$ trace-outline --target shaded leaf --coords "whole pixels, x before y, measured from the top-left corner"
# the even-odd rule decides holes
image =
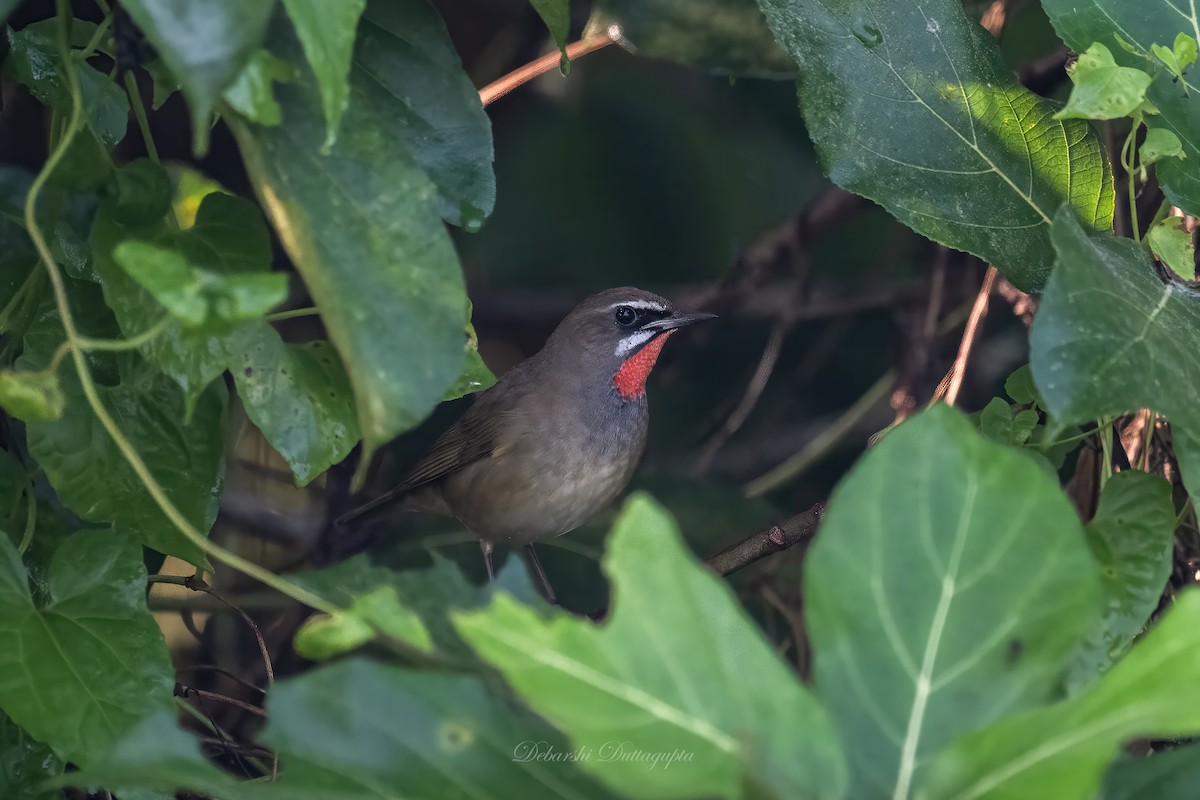
[[[318,92],[310,72],[276,90],[288,124],[267,128],[234,118],[230,120],[252,179],[283,241],[320,309],[323,321],[346,366],[355,392],[357,414],[367,453],[422,419],[442,397],[461,369],[463,281],[454,250],[438,214],[435,190],[396,131],[396,121],[406,113],[380,83],[352,79],[352,98],[338,142],[326,156],[319,153],[326,130]],[[273,29],[272,50],[291,60],[302,56],[289,31]]]
[[[331,146],[336,140],[340,122],[349,101],[349,74],[358,24],[366,4],[366,0],[342,0],[332,3],[322,0],[283,0],[283,4],[300,40],[305,56],[318,84],[327,127],[325,146]]]
[[[121,5],[154,47],[187,96],[192,119],[193,151],[199,155],[207,152],[211,115],[223,90],[231,84],[261,45],[274,4],[274,0],[124,0]]]
[[[297,631],[294,643],[297,654],[315,660],[325,660],[358,647],[374,639],[377,633],[426,653],[434,651],[432,638],[417,614],[402,603],[394,587],[384,585],[355,597],[347,609],[334,615],[319,614],[309,618]]]
[[[1065,207],[1057,216],[1052,234],[1059,260],[1043,295],[1030,335],[1032,373],[1051,413],[1064,422],[1083,422],[1147,408],[1161,412],[1178,425],[1200,433],[1200,408],[1194,402],[1195,375],[1200,375],[1200,295],[1183,285],[1160,281],[1145,249],[1128,239],[1089,235]]]
[[[327,342],[319,341],[302,344],[285,344],[271,325],[259,325],[241,353],[233,355],[229,365],[248,417],[262,432],[271,446],[285,458],[293,472],[298,486],[304,486],[345,457],[360,438],[352,391],[342,363]]]
[[[934,0],[917,5],[863,0],[835,3],[824,0],[759,0],[776,37],[800,64],[799,99],[804,117],[823,164],[835,184],[876,201],[917,232],[947,246],[972,253],[997,266],[1015,284],[1029,291],[1043,285],[1054,258],[1049,236],[1052,215],[1064,201],[1072,206],[1090,228],[1111,229],[1114,193],[1111,172],[1097,136],[1085,121],[1051,119],[1056,106],[1023,88],[1008,69],[993,38],[966,16],[959,0]]]
[[[254,122],[264,125],[278,125],[282,120],[281,110],[274,98],[273,84],[294,79],[296,72],[294,67],[287,62],[277,58],[264,48],[257,51],[246,64],[233,82],[223,93],[224,100],[236,111]],[[339,2],[330,4],[330,8],[344,5]]]
[[[1176,134],[1166,129],[1151,127],[1146,132],[1144,140],[1139,150],[1139,162],[1145,167],[1167,158],[1187,158],[1181,142]]]
[[[1045,701],[1056,688],[1067,658],[1096,617],[1098,593],[1096,571],[1074,510],[1054,480],[1023,455],[980,438],[958,412],[941,404],[903,423],[863,457],[832,495],[822,528],[805,562],[805,609],[813,650],[815,691],[839,726],[852,777],[849,798],[911,797],[937,752],[958,735],[982,727],[1008,713]],[[846,581],[847,574],[862,574],[861,580]]]
[[[56,373],[48,370],[29,371],[0,370],[0,406],[16,418],[28,421],[50,421],[59,419],[63,414],[65,402]]]
[[[43,787],[47,780],[62,774],[65,765],[49,747],[37,741],[0,711],[0,796],[8,800],[57,800],[59,792]]]
[[[1056,800],[1086,800],[1093,797],[1108,764],[1118,755],[1121,744],[1136,738],[1166,738],[1200,733],[1200,591],[1184,591],[1158,624],[1112,670],[1077,697],[1045,708],[1009,717],[985,729],[961,737],[937,758],[922,796],[930,799],[1017,798],[1052,797]]]
[[[570,13],[569,0],[528,0],[546,25],[557,46],[562,52],[564,60],[566,57],[566,47],[569,35]]]
[[[671,60],[692,67],[716,73],[754,77],[790,77],[796,74],[795,62],[778,46],[755,0],[599,0],[594,6],[593,15],[585,30],[585,38],[605,31],[612,25],[618,25],[622,36],[638,54]]]
[[[1115,475],[1105,483],[1096,514],[1084,529],[1093,554],[1100,567],[1101,591],[1104,603],[1104,613],[1098,624],[1086,637],[1068,671],[1068,688],[1074,691],[1085,686],[1105,671],[1126,652],[1156,609],[1172,569],[1174,546],[1175,515],[1169,483],[1160,477],[1133,470],[1128,470]]]
[[[1102,796],[1104,800],[1194,800],[1197,786],[1200,786],[1200,747],[1193,745],[1184,745],[1172,750],[1156,752],[1144,757],[1125,757],[1113,764],[1105,778]]]
[[[442,400],[451,400],[488,389],[496,383],[496,378],[480,357],[477,350],[473,348],[467,348],[463,370],[453,385],[449,388]]]
[[[548,618],[500,593],[486,610],[454,615],[459,633],[500,672],[526,702],[568,735],[574,748],[598,751],[609,742],[628,742],[624,750],[683,757],[669,769],[653,770],[643,761],[581,762],[581,766],[629,797],[721,796],[742,798],[745,785],[755,786],[756,795],[783,798],[840,796],[846,776],[825,714],[740,609],[726,584],[689,555],[670,516],[642,494],[628,501],[610,540],[604,568],[614,584],[611,619],[602,627],[559,611]]]
[[[1181,31],[1194,32],[1195,24],[1180,8],[1187,8],[1169,0],[1147,0],[1131,3],[1126,0],[1042,0],[1042,5],[1060,36],[1073,50],[1082,51],[1095,41],[1109,44],[1115,61],[1122,66],[1139,68],[1154,73],[1154,79],[1147,91],[1147,98],[1157,109],[1161,116],[1154,118],[1154,126],[1170,130],[1180,139],[1187,160],[1167,159],[1158,164],[1157,175],[1167,197],[1190,214],[1200,214],[1200,172],[1193,166],[1200,157],[1200,86],[1192,73],[1176,83],[1170,69],[1162,67],[1152,53],[1152,45],[1177,41]],[[1186,58],[1186,44],[1179,53]],[[1111,47],[1122,41],[1123,47]]]
[[[1152,227],[1146,234],[1146,241],[1155,257],[1181,279],[1190,281],[1195,279],[1195,247],[1192,235],[1186,228],[1184,219],[1179,217],[1167,217]]]
[[[99,398],[170,499],[195,528],[206,534],[215,519],[224,473],[224,453],[227,423],[227,393],[224,385],[217,382],[199,395],[189,422],[184,423],[185,399],[179,387],[132,352],[114,355],[99,354],[91,359]],[[111,523],[140,537],[146,545],[162,553],[176,555],[200,567],[206,564],[203,553],[168,521],[88,405],[72,363],[66,363],[59,375],[65,402],[65,414],[57,421],[27,423],[28,448],[45,472],[62,503],[85,520]],[[16,363],[19,369],[34,370],[44,368],[64,336],[56,312],[45,311],[25,335],[25,351]],[[116,329],[98,292],[91,284],[69,284],[78,327],[84,335],[111,339]]]
[[[166,646],[145,602],[146,573],[139,544],[130,536],[108,532],[81,532],[67,538],[55,554],[49,571],[49,600],[38,606],[29,591],[28,575],[8,537],[0,535],[0,705],[8,716],[37,739],[50,745],[59,757],[85,766],[98,761],[114,740],[130,729],[140,717],[157,709],[172,709],[173,674]]]
[[[123,224],[132,226],[153,224],[160,221],[170,206],[172,190],[170,179],[162,167],[147,158],[133,160],[114,172],[111,179],[104,189],[108,210],[114,219]]]

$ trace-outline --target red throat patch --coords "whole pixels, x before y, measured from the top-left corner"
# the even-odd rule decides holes
[[[667,330],[652,339],[630,358],[626,360],[613,376],[613,382],[621,396],[627,399],[634,399],[644,395],[646,381],[655,364],[666,341],[674,331]]]

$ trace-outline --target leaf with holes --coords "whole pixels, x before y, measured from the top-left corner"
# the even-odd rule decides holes
[[[271,446],[285,458],[293,472],[298,486],[305,486],[331,466],[343,460],[360,438],[352,391],[344,368],[335,351],[324,340],[302,344],[285,344],[273,328],[265,323],[257,327],[241,353],[234,355],[229,365],[248,417],[262,432]]]
[[[1098,614],[1098,580],[1077,516],[1055,481],[1024,455],[981,438],[958,411],[937,405],[901,425],[865,455],[835,491],[805,567],[805,609],[813,648],[815,691],[838,724],[852,774],[849,798],[911,798],[933,756],[954,737],[1050,697],[1068,658]],[[851,572],[862,580],[846,581]]]
[[[1151,75],[1137,68],[1117,66],[1107,47],[1097,42],[1092,44],[1085,53],[1080,54],[1078,60],[1067,68],[1074,85],[1066,106],[1054,115],[1059,119],[1081,119],[1110,120],[1130,116],[1143,105],[1146,90],[1152,81]]]
[[[1154,55],[1154,45],[1175,47],[1181,32],[1200,39],[1200,18],[1197,4],[1167,0],[1042,0],[1042,5],[1060,36],[1073,49],[1081,52],[1095,42],[1107,45],[1118,65],[1140,69],[1154,75],[1146,95],[1160,114],[1148,119],[1149,127],[1164,129],[1176,135],[1182,144],[1186,159],[1165,159],[1157,165],[1157,175],[1169,200],[1191,214],[1200,214],[1200,173],[1194,165],[1200,162],[1200,85],[1193,70],[1177,80],[1171,69]],[[1190,48],[1181,42],[1175,67],[1188,59]]]
[[[846,777],[827,716],[746,616],[726,584],[689,554],[670,515],[646,496],[637,494],[625,504],[610,540],[603,567],[613,583],[612,613],[603,627],[560,611],[545,616],[501,593],[482,611],[456,614],[457,631],[498,670],[532,708],[566,733],[575,748],[612,756],[615,742],[632,757],[581,761],[581,765],[624,795],[641,798],[698,796],[741,797],[746,786],[755,786],[755,796],[785,799],[840,797]],[[647,764],[631,756],[634,752],[679,754],[670,769],[647,769]]]
[[[1195,376],[1200,375],[1200,293],[1184,285],[1161,281],[1145,249],[1129,239],[1089,235],[1066,208],[1056,218],[1052,236],[1059,259],[1038,308],[1030,339],[1032,372],[1049,410],[1062,422],[1077,423],[1150,408],[1162,413],[1175,424],[1200,433],[1200,408],[1194,401]]]
[[[0,534],[0,709],[37,739],[49,745],[60,758],[85,766],[98,762],[113,742],[132,727],[139,718],[155,710],[173,708],[173,672],[163,637],[145,604],[146,573],[139,544],[132,536],[107,532],[79,532],[67,538],[54,555],[49,572],[49,599],[40,606],[30,593],[28,574],[9,538]]]
[[[960,738],[936,758],[921,796],[930,800],[973,800],[984,797],[1007,800],[1042,797],[1058,800],[1088,800],[1095,797],[1107,765],[1117,757],[1123,744],[1139,738],[1164,739],[1200,735],[1200,590],[1184,591],[1162,619],[1112,670],[1077,697],[1054,705],[1014,716]]]
[[[1161,477],[1128,469],[1113,476],[1104,486],[1096,514],[1086,527],[1088,542],[1099,565],[1104,612],[1099,624],[1088,633],[1068,671],[1067,684],[1072,691],[1082,688],[1104,672],[1125,653],[1157,607],[1172,570],[1174,547],[1175,516],[1170,484]]]
[[[1052,119],[1057,106],[1022,87],[1008,69],[993,38],[966,16],[959,0],[931,0],[917,4],[866,0],[759,0],[777,39],[800,65],[799,95],[801,110],[823,163],[835,184],[879,202],[902,222],[933,240],[986,259],[1024,290],[1038,289],[1045,281],[1053,260],[1049,225],[1058,206],[1068,203],[1092,229],[1111,229],[1114,197],[1112,175],[1098,137],[1085,121]]]

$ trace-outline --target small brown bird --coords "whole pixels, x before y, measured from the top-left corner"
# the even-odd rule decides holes
[[[629,481],[644,450],[649,420],[644,385],[667,339],[678,328],[715,317],[708,313],[678,313],[666,298],[634,287],[611,289],[589,297],[567,315],[540,351],[505,373],[493,387],[479,394],[471,408],[435,442],[432,448],[392,490],[336,520],[339,526],[387,503],[398,500],[404,508],[452,516],[480,538],[489,580],[494,577],[491,555],[495,543],[527,547],[534,567],[551,601],[555,597],[532,543],[575,530],[619,494]]]

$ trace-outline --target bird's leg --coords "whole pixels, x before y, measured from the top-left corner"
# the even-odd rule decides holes
[[[489,582],[493,582],[495,578],[494,570],[492,560],[492,555],[494,547],[492,543],[481,539],[480,544],[484,559],[487,576]]]
[[[542,584],[548,601],[552,604],[556,604],[556,595],[548,580],[547,576],[540,562],[533,544],[526,545],[534,569]]]

